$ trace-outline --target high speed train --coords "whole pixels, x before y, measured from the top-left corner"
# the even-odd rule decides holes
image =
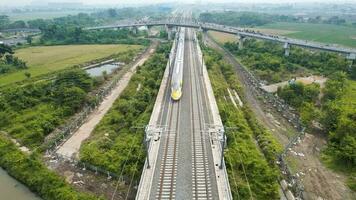
[[[183,75],[184,57],[184,48],[185,32],[185,28],[183,27],[179,29],[177,47],[176,58],[174,64],[172,73],[171,86],[171,98],[176,101],[177,101],[181,98],[182,94]]]

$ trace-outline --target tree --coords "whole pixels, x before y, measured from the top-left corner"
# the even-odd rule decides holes
[[[14,60],[14,58],[12,54],[7,54],[9,55],[5,55],[5,60],[7,64],[13,64]]]
[[[306,85],[302,95],[303,95],[303,99],[305,99],[305,101],[310,102],[316,102],[318,99],[320,91],[320,85],[316,83],[314,83],[312,84]]]
[[[279,87],[277,91],[278,96],[279,96],[283,99],[290,105],[299,110],[303,110],[303,103],[316,103],[317,100],[320,92],[320,87],[319,85],[315,83],[308,85],[303,85],[302,83],[296,82],[297,83],[292,83],[284,87]]]
[[[32,43],[32,37],[31,36],[27,36],[26,39],[27,43],[31,45]]]
[[[337,72],[333,74],[332,74],[327,81],[326,81],[324,90],[323,91],[324,95],[323,99],[324,103],[326,101],[334,100],[341,95],[342,95],[347,85],[347,78],[346,73],[342,72]]]
[[[110,18],[113,18],[117,16],[117,13],[115,9],[108,9],[107,11]]]
[[[84,103],[86,98],[86,94],[85,91],[78,87],[73,86],[71,87],[65,87],[58,91],[57,91],[56,95],[56,99],[59,104],[64,106],[68,108],[69,113],[73,113],[79,109],[83,104]]]
[[[0,58],[2,58],[6,53],[13,54],[14,54],[14,53],[11,47],[7,45],[3,44],[0,44]]]
[[[31,73],[30,72],[26,72],[24,73],[27,79],[29,79],[31,77]]]
[[[56,88],[67,87],[76,86],[81,88],[82,89],[87,92],[91,90],[93,84],[93,80],[91,78],[88,73],[81,69],[75,69],[73,70],[67,71],[59,74],[56,79],[54,84]]]
[[[339,25],[342,24],[343,24],[347,21],[344,19],[338,17],[340,16],[334,16],[330,17],[327,21],[326,19],[326,23]]]
[[[166,31],[162,30],[159,32],[159,37],[162,38],[167,38],[168,37],[168,33]]]
[[[353,63],[349,71],[350,77],[351,79],[356,80],[356,62],[353,62]]]
[[[0,29],[3,29],[7,27],[7,26],[10,22],[9,17],[5,15],[0,15]]]
[[[341,141],[340,146],[340,150],[338,154],[339,158],[351,166],[355,166],[356,164],[356,139],[355,135],[354,137],[347,135]]]
[[[303,103],[302,106],[300,114],[302,123],[307,127],[311,127],[313,121],[317,121],[319,119],[320,115],[320,114],[316,107],[311,103]]]
[[[37,19],[33,20],[27,21],[27,23],[30,29],[31,28],[36,28],[41,29],[45,27],[47,23],[47,21],[43,19]]]
[[[78,43],[80,40],[81,36],[83,32],[83,31],[80,27],[76,27],[74,31],[74,38],[76,43]]]
[[[19,21],[16,21],[12,23],[9,24],[7,28],[13,29],[18,28],[26,28],[26,22],[22,20],[17,20]]]

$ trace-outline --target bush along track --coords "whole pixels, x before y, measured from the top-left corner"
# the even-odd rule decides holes
[[[80,161],[91,164],[112,172],[128,179],[139,180],[139,173],[143,167],[145,155],[143,146],[144,126],[148,123],[151,113],[164,71],[170,49],[171,44],[160,44],[154,55],[146,61],[144,65],[140,66],[132,77],[128,85],[109,111],[97,126],[90,137],[82,146],[80,153]]]
[[[100,199],[92,195],[79,192],[76,191],[65,182],[64,178],[59,177],[58,175],[48,169],[42,162],[38,154],[34,154],[28,155],[19,150],[17,146],[8,138],[5,136],[0,134],[0,166],[6,170],[10,175],[19,180],[31,190],[36,193],[42,198],[48,200],[89,200]]]
[[[237,107],[237,109],[229,98],[228,88],[238,91],[241,95],[241,90],[236,76],[231,65],[227,64],[223,59],[222,55],[213,49],[202,46],[203,51],[209,75],[217,102],[222,120],[225,126],[236,128],[232,129],[227,129],[227,150],[225,156],[225,160],[232,192],[234,199],[279,199],[278,186],[279,171],[276,164],[277,155],[281,152],[282,148],[274,139],[269,132],[257,123],[248,108]]]
[[[53,80],[44,80],[36,82],[31,82],[25,85],[15,86],[0,90],[0,126],[2,131],[5,131],[23,145],[32,148],[38,147],[44,140],[47,135],[77,111],[85,104],[89,102],[87,95],[95,86],[94,81],[83,69],[73,69],[57,74]]]
[[[101,85],[105,83],[105,77],[90,77],[84,70],[77,67],[73,67],[52,74],[45,77],[30,79],[20,83],[10,84],[0,89],[0,130],[8,133],[13,138],[23,145],[30,148],[35,148],[41,146],[47,137],[56,129],[63,125],[85,105],[91,105],[98,101],[94,94]],[[128,51],[114,56],[111,59],[125,60],[132,60],[135,52]],[[107,75],[107,79],[111,75]]]
[[[350,62],[342,56],[335,53],[325,52],[321,51],[311,52],[308,50],[298,47],[293,47],[288,57],[284,56],[284,50],[282,45],[268,41],[262,41],[254,39],[244,41],[244,48],[240,51],[237,43],[225,43],[224,46],[227,49],[233,54],[238,57],[242,64],[247,67],[262,80],[263,80],[269,83],[275,83],[292,79],[299,76],[303,76],[311,74],[319,74],[324,76],[328,76],[338,71],[342,71],[348,74],[352,79],[356,80],[356,75],[355,64],[350,68]]]

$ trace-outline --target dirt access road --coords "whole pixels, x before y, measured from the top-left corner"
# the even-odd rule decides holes
[[[342,174],[338,174],[327,168],[320,162],[320,150],[325,146],[326,142],[325,137],[318,135],[314,135],[306,134],[305,138],[291,150],[303,154],[303,156],[294,155],[291,151],[288,156],[290,160],[292,160],[295,169],[294,173],[298,173],[305,189],[304,196],[305,199],[328,200],[337,200],[356,199],[355,193],[352,192],[345,184],[345,178]],[[269,129],[282,145],[288,144],[289,138],[295,134],[294,128],[271,106],[267,106],[252,93],[253,90],[251,85],[247,84],[247,78],[242,71],[242,67],[234,57],[223,49],[215,42],[205,34],[204,41],[207,45],[223,53],[224,59],[235,67],[239,79],[244,90],[245,100],[254,113],[256,117],[263,125]]]
[[[59,147],[56,152],[63,157],[70,158],[74,158],[78,159],[79,155],[78,153],[81,145],[84,140],[88,138],[95,127],[101,120],[111,107],[115,101],[120,95],[122,91],[126,88],[132,76],[136,71],[137,67],[141,65],[153,54],[155,49],[157,45],[157,41],[153,41],[151,45],[139,59],[137,59],[130,69],[122,76],[117,85],[111,92],[100,104],[97,109],[90,114],[87,119],[85,123],[81,125],[81,127],[75,132],[74,132],[72,136]]]

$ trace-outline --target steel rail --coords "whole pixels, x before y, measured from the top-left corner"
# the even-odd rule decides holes
[[[202,130],[204,122],[204,120],[201,115],[203,111],[200,103],[203,103],[200,93],[200,86],[199,75],[196,68],[197,64],[195,58],[194,47],[191,41],[189,47],[190,51],[190,57],[191,61],[190,74],[191,79],[189,80],[192,82],[194,81],[194,90],[192,83],[190,84],[191,94],[191,101],[192,127],[192,133],[193,137],[192,141],[193,145],[193,157],[194,163],[193,167],[194,185],[195,194],[193,194],[193,199],[203,199],[205,195],[208,200],[210,197],[210,185],[209,181],[210,181],[208,174],[209,173],[207,157],[206,158],[205,138]],[[203,196],[199,191],[199,186],[201,186],[198,181],[197,177],[198,177],[200,173],[203,173],[204,178],[204,182],[203,186],[205,189],[205,193]],[[197,106],[197,114],[195,114],[194,109],[194,105],[193,96],[195,97]],[[198,117],[198,124],[195,123],[194,117]],[[203,167],[203,172],[199,172],[198,167]],[[202,164],[202,166],[198,166],[198,164]],[[198,133],[196,132],[198,128]]]

